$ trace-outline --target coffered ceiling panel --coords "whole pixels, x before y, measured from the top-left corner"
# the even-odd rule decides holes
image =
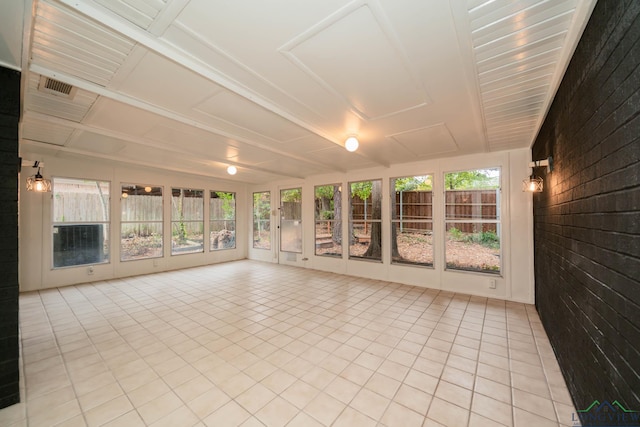
[[[405,59],[404,49],[394,37],[392,29],[384,26],[384,16],[377,16],[369,4],[362,4],[352,10],[347,10],[327,21],[323,21],[300,36],[287,43],[281,50],[295,63],[338,97],[344,100],[355,113],[364,120],[373,120],[425,105],[428,97],[410,71],[410,66]],[[358,32],[354,33],[351,28],[359,28]]]
[[[23,82],[21,137],[29,151],[65,156],[86,157],[252,183],[259,183],[429,159],[530,146],[549,107],[596,0],[346,0],[304,1],[212,0],[33,0],[33,8],[24,8],[24,55],[16,60],[16,30],[5,24],[1,36],[14,46],[0,50],[0,62],[22,70]],[[7,2],[0,4],[0,23],[6,24],[5,16],[15,16],[18,10]],[[355,154],[343,148],[346,137],[357,135],[361,146]],[[227,176],[226,167],[234,164],[239,174]]]
[[[424,128],[409,131],[394,135],[389,136],[408,150],[417,158],[424,158],[436,153],[436,154],[453,153],[459,150],[457,145],[450,132],[444,123]]]
[[[309,131],[258,105],[230,91],[218,92],[192,108],[213,118],[218,118],[245,129],[267,137],[277,142],[284,142],[308,135]]]

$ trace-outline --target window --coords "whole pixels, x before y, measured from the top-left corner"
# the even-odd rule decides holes
[[[102,181],[60,178],[53,178],[53,267],[56,268],[109,262],[109,227],[110,183]]]
[[[341,187],[338,183],[333,185],[315,186],[315,255],[324,256],[336,256],[340,257],[342,254],[342,208],[341,210],[342,196]]]
[[[232,249],[236,248],[236,195],[232,192],[228,192],[210,191],[210,198],[209,208],[210,216],[210,251],[217,250]]]
[[[392,263],[429,266],[433,266],[433,228],[432,175],[412,176],[390,179],[391,199],[391,230],[392,234],[391,245]]]
[[[163,257],[163,188],[159,187],[130,184],[123,184],[121,190],[121,260],[124,261]]]
[[[284,189],[280,191],[280,199],[281,203],[280,210],[280,250],[284,252],[302,253],[302,188],[294,188],[292,189]]]
[[[259,192],[253,193],[253,247],[257,249],[271,249],[271,243],[270,239],[271,235],[270,228],[270,215],[271,211],[270,192]]]
[[[171,200],[172,205],[171,214],[172,242],[171,254],[174,255],[204,252],[203,236],[204,234],[204,191],[178,188],[173,188]]]
[[[374,180],[372,181],[363,181],[350,183],[350,204],[349,227],[350,242],[349,243],[349,256],[352,258],[359,258],[382,261],[382,253],[381,213],[382,187],[382,180]]]
[[[445,209],[446,243],[445,257],[447,269],[499,274],[501,269],[500,236],[500,168],[463,171],[445,174]]]

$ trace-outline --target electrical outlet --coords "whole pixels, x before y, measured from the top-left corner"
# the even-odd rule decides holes
[[[89,266],[87,271],[88,275],[92,275],[94,274],[94,270],[93,266]]]
[[[489,288],[492,289],[496,289],[496,280],[494,279],[490,279],[489,282]]]

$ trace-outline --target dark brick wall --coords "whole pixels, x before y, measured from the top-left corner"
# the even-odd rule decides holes
[[[545,192],[534,195],[534,218],[536,306],[553,347],[577,409],[584,409],[595,400],[618,400],[626,407],[640,411],[640,116],[640,2],[636,0],[599,0],[580,42],[532,150],[534,161],[553,155],[555,168],[545,179]]]
[[[0,389],[0,408],[19,402],[19,372],[18,361],[19,357],[18,336],[18,170],[18,127],[20,100],[20,72],[0,67]]]

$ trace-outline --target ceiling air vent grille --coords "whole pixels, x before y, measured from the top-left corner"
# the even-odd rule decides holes
[[[39,87],[40,91],[58,96],[65,97],[71,99],[75,94],[77,88],[69,84],[53,79],[43,76],[41,76]]]

